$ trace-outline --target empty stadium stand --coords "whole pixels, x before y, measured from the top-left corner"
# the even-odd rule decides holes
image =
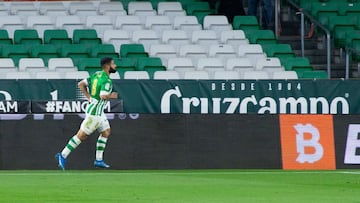
[[[216,14],[216,10],[211,9],[208,2],[197,0],[175,1],[134,1],[88,2],[25,2],[21,3],[9,2],[0,3],[0,56],[3,63],[0,68],[0,78],[15,78],[14,74],[19,73],[19,78],[53,79],[58,78],[78,78],[99,70],[100,57],[109,56],[114,58],[120,72],[113,78],[130,79],[219,79],[223,80],[240,79],[277,79],[324,78],[325,72],[313,69],[307,58],[297,57],[290,44],[280,43],[272,30],[263,30],[254,16],[236,16],[229,21],[226,16]],[[300,3],[311,8],[314,15],[325,20],[336,34],[335,43],[340,47],[350,44],[355,47],[360,45],[357,35],[358,24],[356,14],[357,9],[348,5],[340,11],[325,7],[322,3],[301,1]],[[9,74],[4,74],[9,70]]]

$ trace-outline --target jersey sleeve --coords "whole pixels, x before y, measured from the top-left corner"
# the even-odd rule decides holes
[[[100,91],[100,95],[107,95],[111,93],[112,89],[112,84],[111,80],[106,80],[102,85]]]
[[[91,79],[91,77],[87,77],[89,78],[84,78],[82,81],[84,82],[86,86],[89,86]]]

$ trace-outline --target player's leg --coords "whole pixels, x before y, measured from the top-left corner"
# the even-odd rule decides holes
[[[81,124],[80,128],[76,135],[75,135],[71,138],[70,139],[61,152],[61,153],[56,154],[56,159],[57,157],[59,167],[64,170],[65,170],[66,159],[72,151],[73,151],[80,145],[82,141],[86,140],[88,136],[89,135],[94,131],[95,131],[98,125],[99,121],[95,118],[91,116],[87,116],[83,121]]]
[[[76,135],[75,135],[71,138],[70,139],[67,144],[62,151],[61,154],[64,158],[67,158],[71,152],[75,150],[82,142],[86,140],[88,136],[86,132],[81,129],[79,129],[79,130]]]
[[[105,118],[103,118],[102,123],[101,121],[98,130],[100,133],[100,134],[97,141],[96,148],[96,160],[95,160],[94,164],[96,167],[109,168],[110,166],[103,161],[103,155],[106,147],[107,141],[110,135],[111,131],[109,123],[107,119]]]
[[[111,166],[107,164],[106,164],[103,159],[103,155],[105,150],[107,141],[110,135],[110,128],[109,128],[104,131],[101,132],[98,138],[96,146],[96,159],[94,163],[95,167],[108,168]]]

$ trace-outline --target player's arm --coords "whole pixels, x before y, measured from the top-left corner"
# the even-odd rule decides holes
[[[81,80],[78,84],[78,86],[81,91],[90,102],[90,100],[91,98],[89,93],[88,90],[87,85],[88,87],[88,83],[87,79],[85,79]]]
[[[116,92],[111,92],[112,86],[113,85],[109,82],[105,83],[101,88],[100,94],[100,98],[104,100],[115,99],[119,98],[118,97],[118,93]]]
[[[107,92],[103,92],[103,90],[100,94],[100,98],[104,100],[115,99],[119,98],[118,97],[118,93],[116,92],[109,93]]]

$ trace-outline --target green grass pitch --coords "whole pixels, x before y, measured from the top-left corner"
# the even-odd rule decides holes
[[[271,170],[148,170],[144,171],[130,170],[109,170],[75,171],[0,171],[0,202],[9,203],[53,203],[60,202],[115,203],[163,203],[230,203],[234,202],[275,203],[323,203],[351,203],[360,202],[360,170],[314,171],[293,171]]]

